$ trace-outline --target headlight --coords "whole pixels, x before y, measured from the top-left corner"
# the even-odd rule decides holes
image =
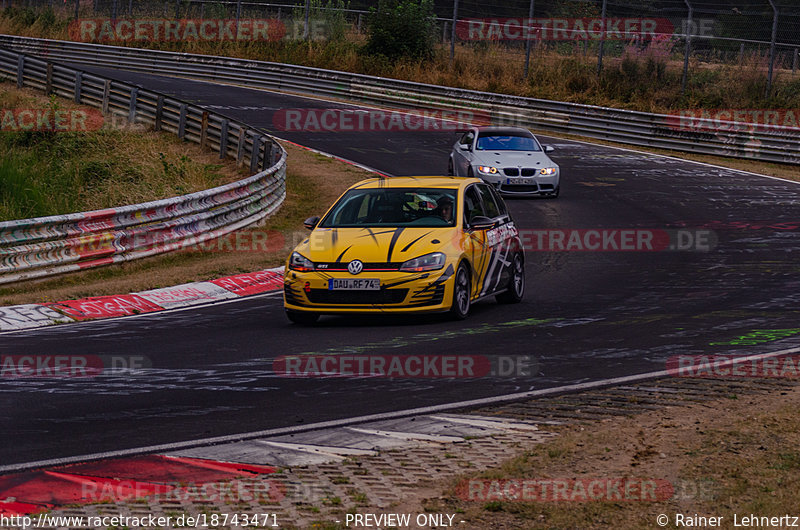
[[[498,173],[498,169],[496,167],[490,166],[478,166],[478,170],[480,173],[487,174],[494,174]]]
[[[399,270],[406,272],[420,272],[437,270],[443,268],[445,264],[446,258],[445,254],[437,252],[409,260],[402,264]]]
[[[543,175],[551,175],[555,174],[558,170],[557,168],[553,167],[546,167],[540,169],[540,173]]]
[[[297,252],[293,252],[290,258],[289,264],[289,268],[292,270],[303,272],[313,271],[315,267],[314,266],[313,262],[303,256]]]

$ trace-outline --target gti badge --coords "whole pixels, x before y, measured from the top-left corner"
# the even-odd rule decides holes
[[[352,275],[356,275],[362,272],[363,268],[363,263],[359,260],[352,260],[348,265],[348,270]]]

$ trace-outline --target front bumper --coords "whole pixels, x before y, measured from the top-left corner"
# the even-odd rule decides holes
[[[327,314],[354,313],[416,313],[441,312],[449,310],[451,306],[453,286],[453,266],[449,264],[443,269],[422,273],[410,273],[395,271],[364,271],[358,278],[376,278],[380,280],[381,290],[329,290],[328,280],[334,278],[338,279],[355,278],[347,272],[329,271],[298,272],[287,269],[284,278],[284,305],[286,310]]]
[[[509,177],[501,175],[486,175],[480,174],[480,178],[489,184],[495,187],[497,191],[505,195],[530,196],[553,194],[558,188],[560,180],[560,172],[553,175],[538,175],[526,177]],[[524,183],[511,183],[515,180],[524,180]]]

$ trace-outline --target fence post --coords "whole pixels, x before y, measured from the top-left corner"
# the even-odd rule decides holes
[[[24,78],[25,56],[21,54],[18,58],[17,81],[17,88],[22,88],[24,83]]]
[[[184,139],[185,133],[187,113],[187,105],[183,103],[180,107],[180,111],[178,129],[178,136],[180,139]]]
[[[253,136],[253,144],[251,149],[250,172],[252,173],[256,173],[258,167],[260,148],[260,142],[261,136],[256,132]]]
[[[74,13],[76,21],[79,17],[79,14],[80,0],[75,0],[75,11]]]
[[[131,91],[130,97],[129,108],[129,113],[128,120],[131,124],[135,123],[136,115],[136,108],[138,96],[139,88],[135,86]]]
[[[770,45],[769,58],[768,79],[765,94],[765,98],[769,97],[772,85],[775,55],[775,51],[778,25],[778,10],[773,0],[768,0],[773,10],[773,21]]]
[[[458,16],[458,0],[454,0],[453,10],[453,14],[451,31],[450,54],[450,61],[452,66],[454,59],[455,44],[456,36],[456,28]]]
[[[117,17],[118,9],[118,0],[113,0],[112,5],[112,12],[111,17],[112,21],[115,21]]]
[[[527,79],[529,74],[529,65],[530,55],[532,43],[532,31],[528,31],[528,33],[526,37],[525,54],[524,79]],[[528,25],[530,25],[530,30],[533,30],[532,23],[533,25],[534,4],[535,0],[530,0],[528,16]]]
[[[693,8],[689,1],[690,0],[684,0],[684,1],[688,8],[688,16],[685,39],[686,39],[684,61],[681,87],[681,94],[685,93],[688,75],[688,69],[691,50],[691,37],[693,29]]]
[[[102,102],[102,114],[107,115],[109,110],[110,88],[111,80],[105,80],[104,83]]]
[[[245,142],[246,140],[246,135],[247,131],[242,127],[239,128],[239,133],[237,151],[237,166],[241,166],[243,162]]]
[[[201,119],[200,147],[201,149],[205,148],[207,139],[207,134],[209,114],[208,111],[203,111]]]
[[[235,24],[236,36],[233,38],[238,38],[241,13],[242,0],[237,0],[236,11],[235,20]]]
[[[597,72],[599,76],[602,71],[603,63],[604,48],[607,29],[606,26],[607,0],[603,0],[601,14],[601,19],[602,31],[600,43],[600,47],[598,53],[598,59]]]
[[[53,67],[52,63],[47,63],[46,70],[46,79],[45,94],[49,96],[52,92],[53,72]]]
[[[163,110],[164,96],[159,94],[157,101],[156,109],[154,130],[157,131],[161,130],[163,117]]]
[[[798,65],[798,55],[800,55],[800,49],[795,48],[793,52],[792,71],[793,76],[796,73]]]
[[[303,40],[308,40],[310,36],[309,26],[310,6],[310,0],[305,0],[304,17],[304,27]]]
[[[219,158],[224,159],[226,155],[227,151],[228,141],[228,127],[229,123],[227,119],[223,119],[221,125],[220,141]]]
[[[75,76],[74,96],[74,100],[77,105],[81,103],[82,77],[82,71],[76,71]]]

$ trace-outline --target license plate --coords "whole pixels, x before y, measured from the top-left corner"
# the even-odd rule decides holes
[[[527,185],[534,184],[535,182],[533,178],[508,178],[507,180],[507,184],[516,185]]]
[[[372,279],[362,278],[358,279],[350,278],[345,279],[328,279],[328,290],[380,290],[380,279]]]

